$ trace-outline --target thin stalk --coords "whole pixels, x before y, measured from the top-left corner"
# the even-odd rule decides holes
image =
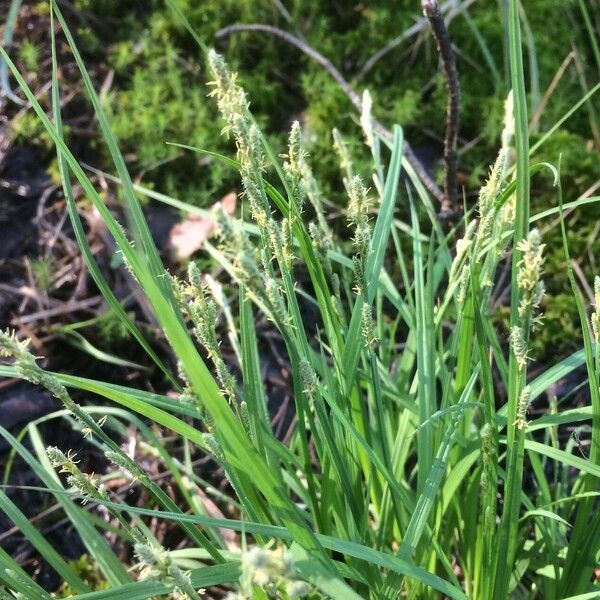
[[[527,106],[525,88],[518,0],[509,0],[508,28],[511,78],[514,100],[516,160],[516,198],[511,283],[511,329],[518,327],[525,331],[525,324],[519,314],[521,295],[517,280],[517,276],[523,253],[518,248],[518,242],[526,238],[528,233],[530,192],[529,167],[529,148]],[[509,374],[507,424],[507,478],[505,482],[504,508],[497,540],[497,554],[493,594],[494,600],[505,600],[508,595],[508,588],[511,576],[516,548],[523,468],[525,428],[515,426],[521,393],[525,383],[526,369],[519,369],[515,354],[511,351],[509,357]]]

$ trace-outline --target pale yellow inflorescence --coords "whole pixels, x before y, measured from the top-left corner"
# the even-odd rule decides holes
[[[372,111],[372,99],[369,91],[365,88],[363,95],[360,122],[365,138],[366,145],[373,149],[375,142],[374,135]]]
[[[544,284],[541,278],[544,261],[543,251],[545,247],[541,242],[541,237],[538,229],[533,229],[526,240],[522,240],[517,247],[523,254],[522,258],[518,266],[520,266],[517,277],[517,283],[521,293],[521,299],[519,307],[519,316],[523,319],[531,318],[534,313],[539,307],[544,294],[545,288]]]
[[[62,451],[55,447],[49,446],[46,450],[47,455],[54,468],[59,468],[59,473],[68,473],[67,482],[81,494],[82,498],[82,504],[86,504],[89,500],[108,500],[108,495],[103,484],[98,484],[93,474],[90,475],[81,471],[77,465],[74,454],[70,450],[66,456]]]
[[[471,275],[472,264],[482,259],[484,252],[492,248],[497,255],[503,251],[503,246],[500,242],[502,233],[508,225],[514,221],[514,209],[510,207],[511,200],[507,201],[502,208],[498,209],[497,200],[503,190],[507,169],[510,163],[511,149],[510,143],[514,133],[514,122],[512,96],[512,91],[508,96],[505,106],[504,125],[501,138],[501,148],[491,170],[485,185],[480,189],[478,207],[478,219],[470,221],[466,228],[464,236],[457,241],[456,248],[456,255],[452,265],[449,282],[457,287],[457,301],[461,305],[465,302],[469,279]],[[480,286],[489,288],[493,285],[488,272],[483,272],[480,282]]]
[[[525,386],[521,392],[517,409],[517,417],[514,425],[517,429],[521,430],[526,428],[528,424],[526,417],[528,408],[530,403],[531,395],[531,390],[530,386]]]
[[[179,600],[199,600],[204,593],[204,589],[196,590],[192,584],[189,572],[183,570],[176,565],[169,551],[155,544],[148,542],[141,542],[134,545],[135,554],[138,561],[137,567],[140,572],[140,579],[146,579],[165,582],[175,587],[175,592]]]
[[[524,370],[528,360],[528,339],[530,331],[542,320],[538,312],[545,288],[541,279],[544,260],[543,251],[545,245],[541,243],[541,237],[538,229],[533,229],[525,240],[520,241],[517,248],[522,254],[517,275],[517,283],[520,293],[520,301],[518,311],[522,324],[513,326],[510,336],[512,349],[520,370]]]
[[[288,550],[284,548],[268,549],[256,546],[246,552],[242,558],[242,587],[241,591],[233,593],[231,597],[240,600],[253,597],[251,588],[255,586],[266,592],[271,592],[279,596],[277,590],[278,586],[283,587],[287,596],[291,598],[302,598],[308,595],[312,589],[311,585],[297,578],[292,557]]]

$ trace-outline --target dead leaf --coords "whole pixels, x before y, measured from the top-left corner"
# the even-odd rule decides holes
[[[169,236],[169,249],[177,260],[181,261],[188,258],[201,248],[205,241],[209,239],[215,233],[216,227],[216,218],[207,215],[203,216],[194,213],[172,227]],[[227,215],[234,215],[237,201],[237,195],[234,191],[223,197],[221,200],[213,205],[210,210],[214,213],[221,207]]]
[[[189,491],[197,496],[208,516],[217,519],[226,519],[223,513],[211,498],[197,485],[184,476],[183,480]],[[241,548],[239,544],[238,534],[231,529],[219,528],[218,530],[225,544],[228,551],[233,552],[239,552]]]

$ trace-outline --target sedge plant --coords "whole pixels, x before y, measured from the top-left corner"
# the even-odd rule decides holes
[[[78,67],[122,188],[124,225],[111,213],[63,138],[54,31],[52,37],[52,114],[48,117],[4,50],[1,54],[56,147],[64,195],[74,231],[90,273],[114,314],[155,364],[178,398],[43,369],[25,341],[10,331],[1,332],[2,375],[24,379],[48,389],[61,403],[61,409],[31,423],[16,437],[0,426],[0,434],[33,472],[79,534],[104,584],[97,590],[57,551],[2,490],[0,508],[64,580],[61,596],[88,599],[200,598],[218,585],[232,598],[544,598],[595,598],[600,592],[594,573],[600,549],[598,482],[600,475],[600,361],[596,348],[600,327],[600,279],[596,283],[596,305],[589,316],[575,278],[569,273],[584,332],[583,348],[531,378],[531,339],[543,325],[545,246],[530,204],[530,177],[540,166],[530,164],[518,0],[509,0],[510,82],[499,154],[472,210],[450,232],[438,219],[431,199],[403,154],[403,132],[397,125],[390,140],[374,130],[368,93],[360,120],[373,172],[357,173],[341,133],[334,134],[345,192],[345,223],[334,223],[311,167],[300,125],[295,122],[281,156],[269,146],[250,109],[250,99],[220,54],[207,49],[205,59],[213,82],[211,92],[237,150],[235,159],[188,146],[239,172],[245,217],[219,214],[219,241],[203,246],[219,273],[220,284],[192,260],[184,274],[168,273],[161,262],[144,217],[138,195],[161,196],[133,184],[101,104],[63,15],[54,2],[52,7]],[[171,349],[175,369],[155,352],[113,294],[88,245],[75,200],[72,181],[77,181],[99,214]],[[274,433],[262,369],[257,321],[260,315],[282,341],[290,378],[294,426],[285,442]],[[113,467],[112,473],[97,475],[83,472],[70,448],[45,447],[39,424],[61,418],[100,448]],[[0,550],[0,598],[54,598],[5,551]],[[591,404],[561,411],[545,409],[544,399],[557,381],[585,364]],[[120,433],[135,426],[141,448],[162,462],[178,492],[177,504],[120,445]],[[505,261],[510,261],[510,329],[499,332],[491,319],[490,300]],[[105,484],[115,473],[145,490],[147,505],[130,504]],[[147,522],[170,522],[185,538],[185,548],[163,548]],[[209,455],[227,477],[226,492],[216,489],[190,458]],[[104,506],[113,533],[130,551],[129,566],[123,564],[104,534],[109,525],[94,515],[96,506]],[[571,439],[558,434],[570,428],[588,432],[583,457]],[[71,391],[102,396],[108,405],[78,404]],[[171,431],[183,452],[174,452],[152,425]],[[223,355],[220,341],[226,335],[234,348],[235,364]],[[216,517],[205,498],[237,518]],[[565,258],[569,260],[566,226],[562,220]]]

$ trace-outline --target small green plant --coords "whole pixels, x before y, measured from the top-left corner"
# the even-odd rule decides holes
[[[95,593],[0,489],[0,507],[69,584],[75,598],[200,598],[203,588],[227,586],[230,598],[495,598],[592,598],[600,592],[594,576],[600,544],[597,484],[600,473],[600,356],[589,332],[588,315],[572,271],[559,191],[561,235],[569,279],[582,327],[583,349],[531,378],[532,341],[543,325],[545,246],[530,205],[530,152],[518,0],[510,0],[507,16],[512,94],[507,98],[500,149],[474,211],[448,233],[440,223],[431,199],[403,154],[403,132],[397,125],[390,140],[375,131],[367,100],[360,121],[370,159],[367,173],[353,163],[342,136],[335,134],[345,192],[344,221],[352,240],[338,237],[339,226],[327,212],[297,122],[292,127],[283,161],[270,146],[250,109],[250,100],[221,56],[212,50],[206,56],[214,97],[237,151],[236,159],[210,154],[241,177],[245,219],[219,214],[220,242],[203,246],[227,281],[229,298],[192,261],[184,279],[167,273],[160,261],[132,183],[101,104],[60,10],[52,4],[77,64],[122,186],[127,229],[117,222],[63,140],[54,38],[51,120],[3,50],[3,55],[57,149],[59,168],[72,225],[91,274],[115,314],[180,394],[179,400],[121,385],[44,371],[23,341],[10,332],[0,333],[0,349],[12,362],[0,368],[2,375],[22,378],[49,389],[61,402],[62,410],[46,418],[68,417],[103,453],[119,474],[146,491],[144,507],[129,504],[105,485],[107,477],[84,473],[69,449],[45,448],[36,422],[26,428],[33,451],[0,426],[0,432],[64,509],[109,588]],[[75,177],[100,214],[178,363],[176,375],[155,354],[110,289],[92,255],[75,205],[71,177]],[[261,369],[255,320],[260,313],[285,345],[295,424],[285,443],[274,435]],[[137,427],[142,445],[158,457],[170,473],[181,503],[175,502],[118,443],[116,423]],[[586,364],[591,405],[575,409],[544,410],[543,397],[561,377]],[[0,552],[0,579],[5,597],[52,598],[9,555]],[[491,321],[490,300],[505,260],[510,260],[510,327],[498,332]],[[96,528],[90,507],[103,505],[121,541],[133,550],[129,570]],[[228,481],[228,495],[214,490],[192,466],[190,448],[218,463]],[[173,522],[186,542],[185,549],[163,548],[147,520]],[[584,457],[557,433],[583,421],[591,424]],[[237,364],[227,361],[221,350],[216,307],[222,306]],[[101,395],[119,406],[82,406],[71,397],[69,387]],[[172,453],[147,422],[169,428],[185,448],[183,454]],[[212,502],[233,511],[235,518],[218,518],[200,498],[210,494]],[[397,203],[408,205],[409,223],[398,218]],[[591,315],[593,336],[598,336],[598,304]],[[407,187],[400,186],[400,171],[407,173]],[[233,544],[227,531],[240,532]]]
[[[34,73],[38,70],[40,55],[40,51],[37,45],[28,40],[24,40],[19,51],[19,56],[25,67],[29,71]]]
[[[53,278],[54,268],[51,259],[45,258],[40,258],[31,262],[31,269],[34,279],[36,285],[39,290],[44,293],[48,292],[51,286]]]

